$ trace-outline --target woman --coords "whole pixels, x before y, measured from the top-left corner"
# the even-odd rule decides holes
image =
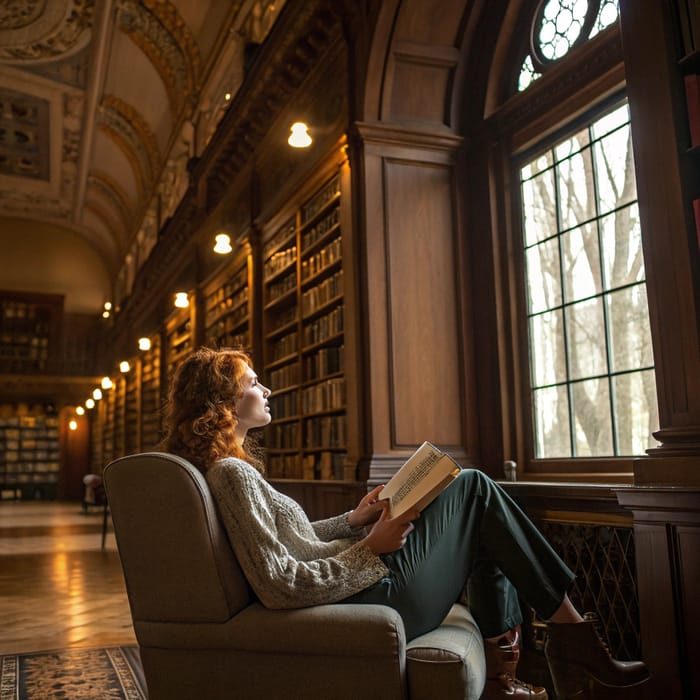
[[[269,608],[290,608],[341,602],[379,603],[393,607],[402,615],[408,640],[438,626],[454,602],[467,590],[470,609],[487,643],[487,698],[546,698],[546,690],[515,680],[521,614],[518,593],[530,604],[541,618],[549,621],[546,654],[559,697],[570,697],[590,683],[622,688],[645,681],[649,674],[643,662],[622,663],[611,659],[589,620],[583,620],[565,593],[574,577],[530,521],[504,491],[480,471],[467,469],[423,512],[411,511],[397,518],[389,518],[379,486],[363,497],[354,511],[312,524],[297,504],[270,486],[264,479],[262,462],[246,440],[248,431],[270,423],[269,390],[260,383],[244,352],[201,348],[185,359],[173,375],[167,403],[164,448],[189,460],[205,474],[236,555],[249,582],[261,602]]]

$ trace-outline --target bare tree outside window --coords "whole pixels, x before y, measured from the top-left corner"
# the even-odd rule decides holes
[[[656,444],[651,433],[658,428],[656,393],[628,108],[625,103],[531,160],[521,168],[521,185],[529,328],[530,358],[536,458],[623,456],[639,455]]]

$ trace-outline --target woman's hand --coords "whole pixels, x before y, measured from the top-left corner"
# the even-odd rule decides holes
[[[412,509],[395,518],[389,517],[388,509],[384,509],[380,517],[363,541],[376,555],[395,551],[403,547],[409,534],[415,529],[412,521],[421,516],[418,510]]]
[[[378,500],[380,494],[383,489],[383,485],[379,485],[363,497],[355,510],[348,515],[348,522],[351,527],[355,528],[363,526],[377,521],[383,511],[388,505],[388,500],[382,501]]]

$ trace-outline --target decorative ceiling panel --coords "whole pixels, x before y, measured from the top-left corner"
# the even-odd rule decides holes
[[[39,147],[48,142],[49,101],[33,96],[0,88],[0,174],[48,180],[49,176],[48,149]]]

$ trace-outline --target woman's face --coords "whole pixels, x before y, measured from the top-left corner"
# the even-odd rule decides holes
[[[242,379],[243,393],[236,408],[236,414],[238,421],[237,431],[243,438],[249,429],[263,427],[271,421],[271,414],[267,399],[271,392],[259,382],[256,373],[248,366]]]

